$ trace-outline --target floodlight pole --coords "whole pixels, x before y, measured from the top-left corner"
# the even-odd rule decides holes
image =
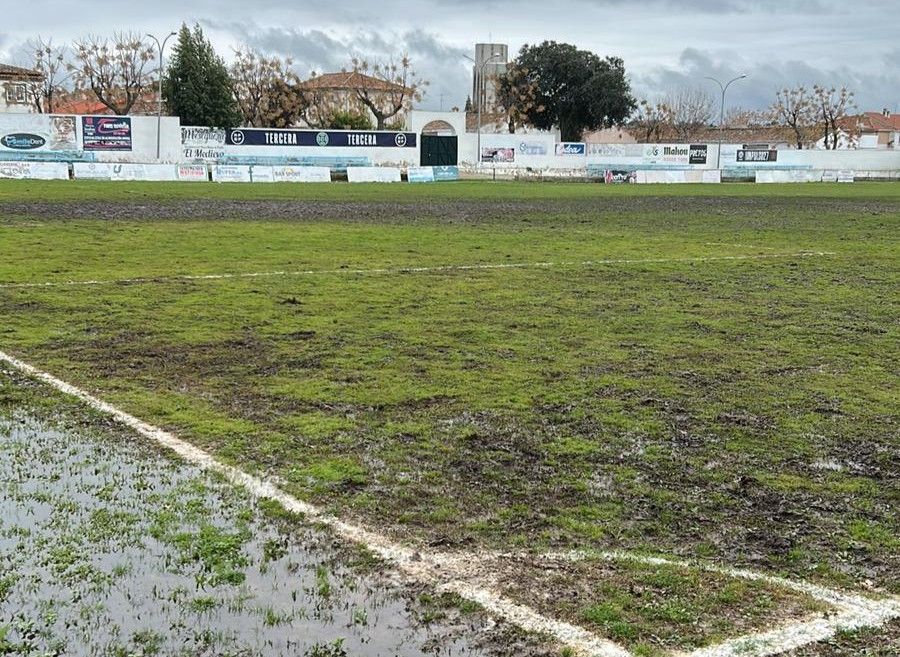
[[[735,82],[747,78],[748,74],[742,74],[724,84],[715,77],[705,76],[705,79],[715,82],[721,88],[721,103],[717,155],[717,170],[721,170],[721,155],[722,139],[724,127],[725,111],[725,101],[727,89]]]
[[[161,126],[162,104],[163,82],[163,61],[164,51],[167,43],[170,38],[178,34],[173,31],[160,43],[159,39],[151,33],[146,36],[150,38],[157,44],[159,65],[158,78],[159,76],[158,85],[157,120],[157,131],[156,158],[159,162],[161,155]]]
[[[480,71],[478,95],[477,102],[478,102],[477,121],[477,138],[476,169],[481,163],[481,141],[482,119],[482,108],[486,87],[484,81],[485,71],[485,67],[496,59],[502,57],[502,53],[495,52],[480,65]],[[477,62],[473,59],[463,55],[467,59],[468,59],[478,66]]]

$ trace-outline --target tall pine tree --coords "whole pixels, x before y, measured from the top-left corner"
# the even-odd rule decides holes
[[[163,95],[171,114],[180,117],[182,125],[229,128],[241,125],[241,115],[233,94],[232,83],[223,59],[218,56],[198,24],[191,31],[186,25],[182,25],[163,83]]]

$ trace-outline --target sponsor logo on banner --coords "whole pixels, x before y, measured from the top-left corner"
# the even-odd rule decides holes
[[[758,163],[777,162],[778,150],[750,150],[742,149],[737,151],[737,162],[742,163]]]
[[[681,165],[694,164],[706,164],[706,146],[696,146],[681,144],[673,144],[669,145],[659,144],[647,146],[644,151],[644,159],[647,164],[677,164]]]
[[[432,167],[409,167],[407,173],[407,180],[411,183],[430,183],[435,181],[434,170]]]
[[[511,163],[515,162],[516,152],[516,148],[482,147],[481,161],[487,163]]]
[[[644,147],[639,144],[600,144],[592,143],[587,145],[587,155],[605,157],[612,157],[617,158],[622,157],[641,158],[644,153]]]
[[[537,142],[523,142],[519,144],[518,149],[519,153],[526,155],[547,155],[548,151],[547,145],[545,143]]]
[[[226,131],[225,145],[233,146],[301,147],[306,146],[330,147],[411,148],[417,147],[417,137],[416,133],[364,131],[355,132],[341,131],[290,130],[274,129],[246,129]]]
[[[224,156],[225,136],[225,129],[201,127],[182,127],[181,132],[183,160],[215,161]]]
[[[437,166],[433,167],[435,181],[439,182],[459,180],[460,176],[459,171],[459,167],[454,165],[455,166]]]
[[[65,180],[69,178],[69,171],[67,163],[57,162],[0,162],[0,178],[22,179]]]
[[[556,144],[555,149],[555,154],[558,156],[582,156],[586,155],[586,144],[584,143],[565,142]]]
[[[208,180],[208,173],[206,165],[179,165],[177,175],[179,181],[191,181],[196,182]]]
[[[689,152],[689,164],[694,165],[703,165],[707,164],[708,158],[708,145],[691,145]]]
[[[82,126],[83,146],[85,151],[132,151],[132,126],[130,117],[82,117]]]
[[[606,170],[604,177],[604,182],[607,184],[632,184],[636,183],[637,174],[636,171],[614,170]]]
[[[15,133],[3,136],[0,140],[0,144],[9,149],[18,150],[32,150],[42,148],[46,143],[46,139],[38,135],[26,133]]]

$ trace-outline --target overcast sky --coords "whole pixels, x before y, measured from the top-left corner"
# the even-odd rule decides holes
[[[750,77],[729,90],[729,104],[757,109],[769,105],[779,87],[801,83],[845,84],[855,91],[861,110],[900,109],[900,29],[897,0],[559,0],[417,0],[358,0],[289,2],[282,0],[163,0],[111,3],[103,0],[6,2],[0,27],[0,61],[23,64],[22,43],[36,33],[60,43],[90,33],[106,34],[124,27],[163,35],[183,22],[199,22],[226,60],[234,47],[244,42],[258,49],[293,57],[299,73],[335,71],[347,66],[354,53],[382,59],[406,49],[420,74],[432,82],[422,106],[434,110],[463,104],[471,86],[471,66],[463,56],[472,54],[475,41],[506,42],[514,52],[523,44],[551,40],[568,42],[601,54],[622,56],[636,95],[652,99],[682,85],[714,87],[702,77],[710,75],[726,78],[746,72]]]

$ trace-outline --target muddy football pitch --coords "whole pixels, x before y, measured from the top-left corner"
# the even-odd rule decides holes
[[[0,195],[0,654],[382,655],[815,656],[900,655],[900,323],[900,186],[894,184],[649,186],[466,182],[417,186],[149,184],[3,181]]]

